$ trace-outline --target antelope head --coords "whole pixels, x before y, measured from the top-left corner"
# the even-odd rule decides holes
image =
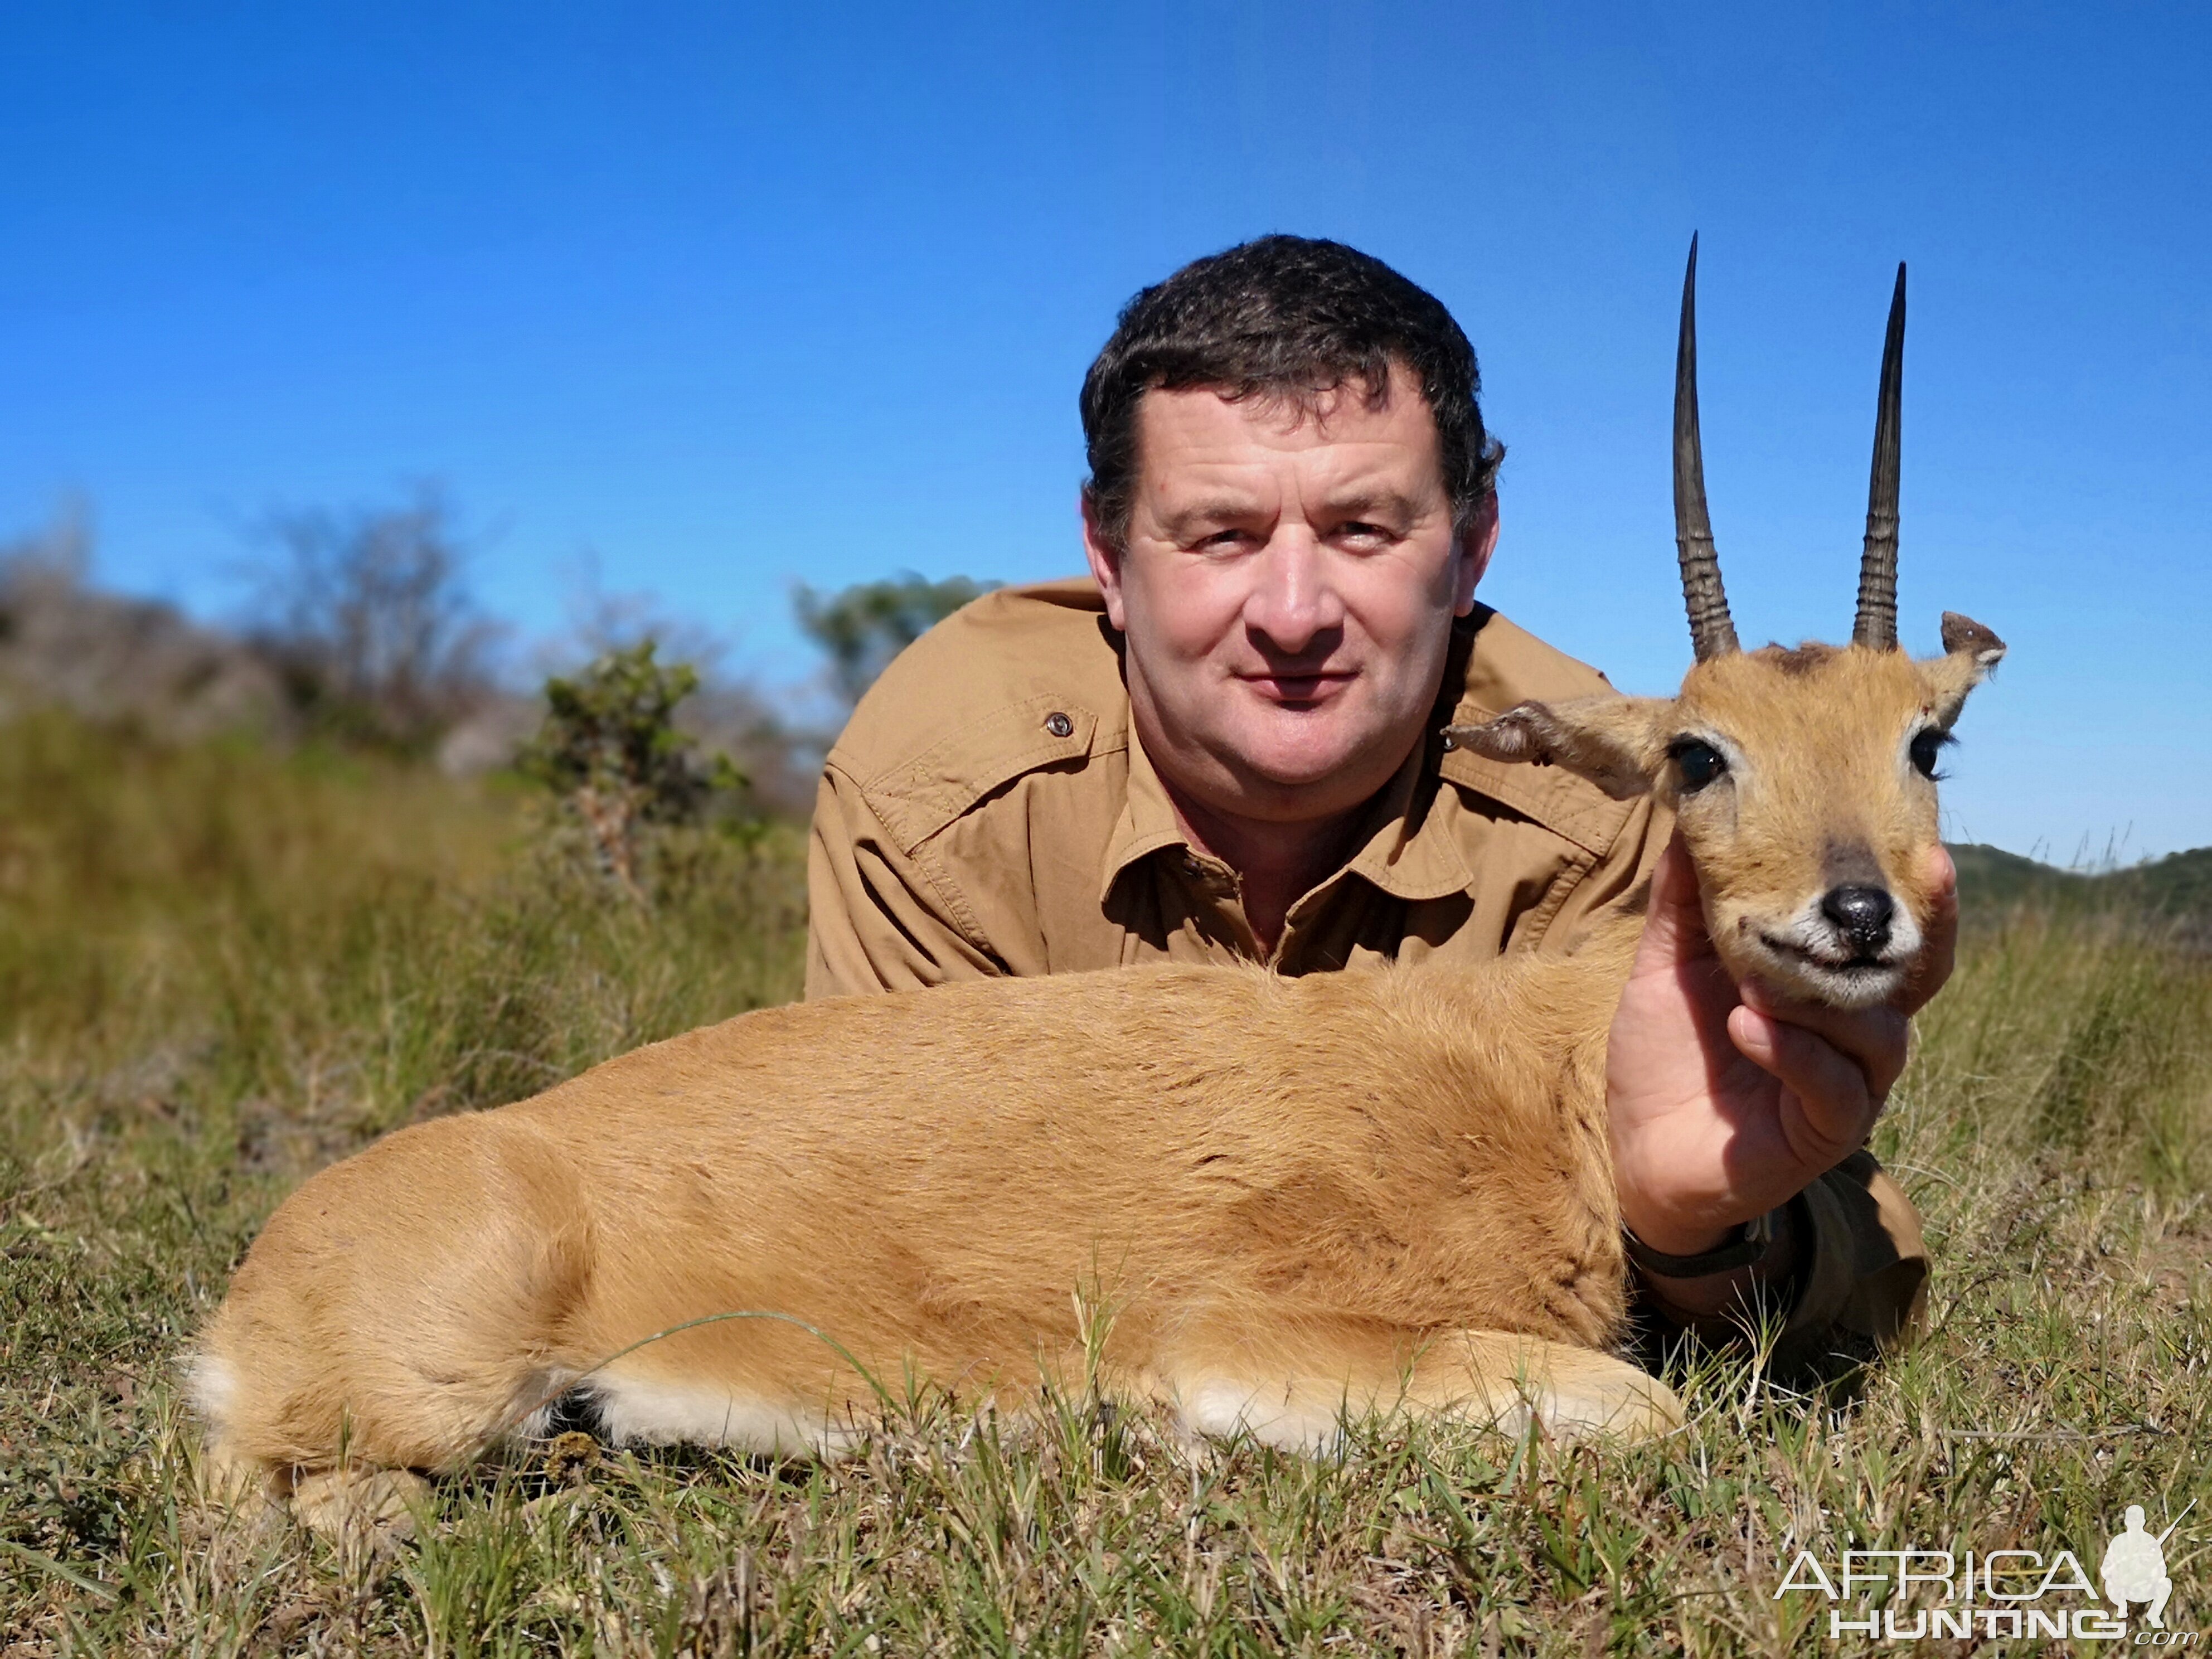
[[[1968,695],[2005,653],[1993,632],[1954,612],[1942,617],[1943,655],[1916,661],[1897,645],[1896,579],[1905,267],[1899,267],[1885,349],[1856,619],[1850,644],[1741,650],[1729,616],[1705,503],[1696,388],[1693,238],[1682,299],[1674,416],[1674,484],[1678,550],[1696,659],[1675,698],[1592,697],[1553,704],[1523,703],[1483,726],[1449,728],[1451,739],[1494,760],[1564,765],[1620,799],[1653,791],[1674,813],[1698,876],[1706,923],[1720,957],[1738,981],[1754,976],[1790,994],[1840,1007],[1886,1001],[1901,988],[1922,948],[1934,900],[1920,872],[1939,835],[1936,761]]]

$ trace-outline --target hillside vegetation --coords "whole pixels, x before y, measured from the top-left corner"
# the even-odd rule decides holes
[[[1967,845],[1951,848],[1960,872],[1961,900],[1971,920],[1980,925],[1999,924],[2024,909],[2079,919],[2095,919],[2169,937],[2193,949],[2212,949],[2212,847],[2192,849],[2124,868],[2090,872],[2059,869],[1988,846]]]
[[[398,1122],[514,1098],[638,1043],[796,994],[804,940],[799,835],[697,836],[665,850],[648,899],[631,898],[564,855],[521,787],[307,748],[287,757],[219,740],[159,746],[52,714],[0,726],[0,1654],[685,1654],[1830,1653],[1824,1601],[1772,1595],[1795,1552],[1875,1544],[2100,1551],[2127,1503],[2148,1505],[2154,1528],[2198,1503],[2168,1547],[2179,1631],[2212,1614],[2203,1541],[2212,1535],[2212,1306],[2204,1273],[2212,1160],[2212,965],[2153,936],[2057,908],[1984,919],[1922,1040],[1876,1144],[1923,1207],[1939,1269],[1927,1339],[1853,1388],[1814,1399],[1776,1388],[1743,1358],[1693,1357],[1681,1379],[1696,1419],[1677,1441],[1632,1451],[1578,1449],[1467,1431],[1365,1425],[1343,1462],[1291,1461],[1243,1445],[1187,1451],[1143,1414],[1059,1401],[1039,1428],[975,1421],[928,1403],[860,1457],[826,1470],[731,1456],[517,1449],[496,1468],[441,1486],[435,1524],[394,1552],[353,1551],[207,1516],[190,1499],[195,1442],[177,1389],[178,1360],[259,1224],[304,1174]]]

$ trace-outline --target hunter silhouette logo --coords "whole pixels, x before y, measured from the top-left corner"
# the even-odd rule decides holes
[[[2125,1619],[2131,1603],[2147,1603],[2146,1623],[2153,1629],[2164,1630],[2163,1613],[2173,1587],[2166,1568],[2162,1545],[2179,1524],[2181,1516],[2155,1537],[2146,1532],[2144,1508],[2130,1504],[2124,1513],[2124,1529],[2111,1540],[2100,1565],[2100,1577],[2106,1595]]]

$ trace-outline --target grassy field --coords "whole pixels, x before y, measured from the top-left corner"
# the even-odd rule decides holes
[[[1927,1339],[1850,1390],[1811,1398],[1776,1387],[1741,1356],[1690,1361],[1691,1430],[1668,1444],[1623,1452],[1377,1422],[1358,1429],[1344,1461],[1314,1464],[1236,1445],[1190,1454],[1142,1416],[1059,1401],[1038,1426],[980,1421],[926,1405],[864,1456],[826,1470],[717,1456],[514,1453],[500,1466],[439,1489],[436,1522],[397,1551],[338,1550],[295,1532],[220,1524],[189,1501],[195,1442],[176,1387],[177,1358],[263,1218],[305,1172],[411,1117],[508,1100],[636,1043],[796,993],[804,925],[797,836],[684,848],[649,908],[606,896],[543,848],[523,798],[356,759],[218,747],[161,750],[58,721],[0,728],[0,1655],[141,1653],[1811,1653],[1859,1650],[1827,1639],[1826,1601],[1773,1591],[1801,1547],[1833,1569],[1843,1547],[2073,1548],[2092,1571],[2124,1504],[2144,1504],[2154,1531],[2197,1502],[2167,1545],[2176,1631],[2212,1620],[2212,1316],[2205,1267],[2212,1224],[2212,962],[2099,921],[2019,920],[1978,929],[1953,988],[1934,1009],[1877,1146],[1923,1206],[1939,1269]]]

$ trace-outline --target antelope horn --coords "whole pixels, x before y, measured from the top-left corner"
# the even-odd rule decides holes
[[[1694,295],[1698,241],[1693,234],[1684,284],[1678,348],[1674,433],[1674,495],[1676,535],[1685,598],[1696,658],[1700,661],[1737,652],[1739,645],[1729,611],[1706,505],[1697,396]]]
[[[1901,374],[1905,312],[1905,265],[1900,262],[1887,326],[1879,390],[1877,425],[1853,641],[1873,649],[1897,648],[1897,569],[1901,434]]]

